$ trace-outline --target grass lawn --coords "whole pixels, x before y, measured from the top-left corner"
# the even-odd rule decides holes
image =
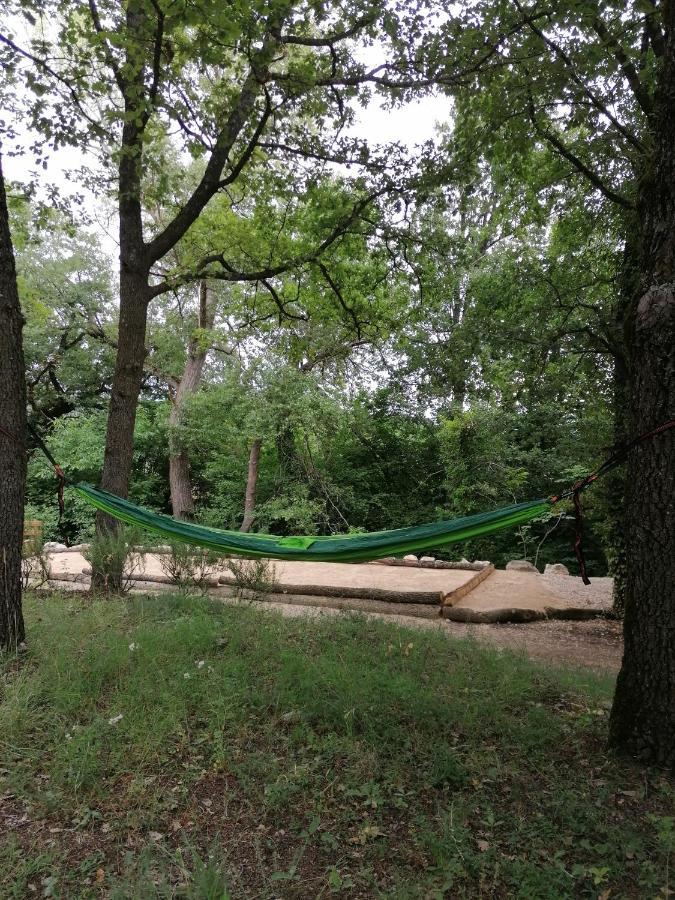
[[[314,898],[319,897],[410,898],[479,897],[566,898],[667,897],[675,847],[675,783],[668,776],[616,760],[603,749],[612,682],[592,674],[547,669],[504,651],[357,617],[285,620],[275,614],[182,597],[155,597],[95,602],[72,597],[28,598],[26,608],[30,647],[25,657],[0,662],[0,894],[1,898],[52,897]]]

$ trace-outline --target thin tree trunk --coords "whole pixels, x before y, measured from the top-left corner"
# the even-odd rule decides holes
[[[250,451],[244,509],[244,515],[240,529],[241,532],[248,532],[253,524],[255,517],[255,506],[260,454],[262,442],[262,439],[258,438],[252,442]]]
[[[617,682],[610,722],[610,742],[613,746],[648,763],[675,768],[675,429],[643,443],[631,453],[628,466],[626,605],[624,623],[624,658]],[[653,123],[654,157],[640,184],[639,206],[641,242],[641,288],[628,322],[630,341],[631,432],[636,436],[675,418],[675,4],[664,5],[665,47],[658,78]]]
[[[123,268],[120,281],[119,338],[108,413],[106,438],[101,485],[102,489],[126,499],[132,470],[135,420],[142,381],[146,349],[145,345],[148,297],[147,277],[134,272],[126,272]],[[122,588],[123,563],[116,552],[109,559],[117,559],[117,564],[101,569],[94,568],[92,575],[92,587],[93,591],[120,592]],[[99,541],[116,540],[120,532],[120,522],[99,511],[96,517],[97,537]]]
[[[26,463],[25,440],[26,416],[26,390],[22,335],[23,320],[19,300],[1,157],[0,158],[0,426],[4,429],[0,433],[0,649],[14,650],[26,639],[22,608],[21,560],[22,554]]]
[[[127,497],[133,462],[134,428],[146,354],[147,307],[150,299],[149,277],[150,262],[143,238],[141,195],[141,176],[143,161],[143,136],[139,116],[138,103],[143,94],[143,70],[134,57],[128,57],[127,62],[133,75],[128,76],[125,98],[125,120],[122,132],[122,145],[118,173],[120,260],[120,299],[117,356],[111,389],[101,487],[123,498]],[[115,554],[116,563],[100,570],[94,567],[92,577],[92,590],[118,592],[122,589],[123,561]],[[100,511],[96,516],[97,540],[111,539],[120,532],[119,522]],[[137,2],[127,5],[127,27],[130,32],[140,31],[146,15]]]
[[[198,390],[208,352],[197,335],[190,339],[187,358],[183,374],[173,394],[171,410],[169,418],[170,434],[169,474],[172,508],[174,517],[181,519],[192,519],[194,515],[194,504],[188,454],[176,437],[175,432],[181,421],[186,400]],[[202,281],[199,288],[199,328],[204,330],[212,328],[216,311],[216,302],[209,302],[207,283]]]

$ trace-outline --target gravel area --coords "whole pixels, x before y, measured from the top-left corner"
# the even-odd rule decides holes
[[[609,577],[591,578],[591,585],[584,585],[581,577],[558,575],[544,575],[543,578],[568,605],[573,606],[597,609],[611,609],[612,601],[613,579]]]

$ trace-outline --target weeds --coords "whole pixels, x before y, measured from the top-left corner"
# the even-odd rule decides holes
[[[168,552],[159,554],[160,565],[164,573],[179,590],[187,591],[196,589],[203,593],[217,573],[221,560],[220,556],[215,552],[190,546],[179,542],[172,542],[168,548]]]
[[[24,541],[22,553],[21,570],[22,589],[24,593],[29,587],[36,588],[42,587],[49,580],[49,558],[44,549],[44,540],[40,531],[39,535],[34,535],[28,540]]]
[[[134,581],[144,570],[145,557],[152,547],[145,544],[143,532],[134,528],[121,527],[105,533],[97,533],[83,553],[84,558],[89,562],[92,570],[92,586],[96,577],[100,576],[104,586],[104,593],[127,594]]]
[[[229,558],[226,565],[233,577],[233,583],[235,587],[235,595],[239,599],[246,599],[254,602],[262,599],[264,595],[273,591],[277,585],[276,568],[271,560],[262,558],[244,559]]]

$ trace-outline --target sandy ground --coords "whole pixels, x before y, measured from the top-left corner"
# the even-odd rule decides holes
[[[440,595],[456,590],[475,576],[476,572],[468,570],[447,570],[363,564],[286,562],[275,561],[273,565],[279,593],[321,594],[321,590],[309,591],[311,587],[332,589],[333,594],[342,589],[348,590],[350,598],[356,594],[365,598],[383,592],[392,592],[392,600],[414,602],[416,594]],[[587,606],[598,608],[611,607],[611,579],[598,579],[588,588],[579,579],[572,576],[544,576],[527,572],[496,570],[455,605],[483,611],[503,608],[542,609],[550,607]],[[50,569],[56,579],[61,574],[80,575],[89,565],[79,552],[54,553],[50,558]],[[150,554],[144,558],[143,573],[160,577],[163,573],[158,555]]]
[[[392,591],[401,590],[408,592],[448,592],[460,586],[477,573],[467,570],[443,570],[389,566],[372,564],[322,563],[283,561],[273,561],[275,580],[291,592],[294,586],[309,585],[371,589]],[[88,564],[79,552],[64,552],[50,555],[51,569],[55,572],[80,573]],[[143,572],[152,575],[163,575],[159,556],[149,553],[145,558]],[[222,573],[232,576],[227,569],[223,568]]]
[[[522,652],[533,658],[551,663],[586,667],[611,673],[618,671],[622,652],[621,623],[601,619],[580,622],[568,621],[547,621],[524,624],[465,624],[439,619],[436,607],[406,603],[374,601],[366,598],[369,588],[408,593],[453,590],[476,573],[470,571],[421,569],[372,565],[276,563],[276,579],[281,583],[278,592],[259,602],[261,608],[280,611],[286,617],[313,617],[343,615],[354,611],[409,627],[432,629],[459,636],[470,636],[498,647]],[[607,609],[611,607],[612,579],[606,578],[592,579],[591,586],[585,586],[580,578],[572,576],[546,576],[520,572],[497,570],[457,604],[479,609],[507,607],[536,608],[547,606],[569,606]],[[364,589],[364,599],[294,595],[293,587],[306,584]],[[80,576],[87,563],[78,552],[54,554],[51,558],[52,572],[57,576],[63,573]],[[82,577],[80,585],[56,580],[50,583],[53,588],[87,589],[88,579]],[[134,588],[147,594],[165,590],[168,586],[138,582]],[[220,587],[210,592],[225,602],[235,602],[228,587]],[[158,559],[149,557],[145,569],[150,574],[163,574]]]

